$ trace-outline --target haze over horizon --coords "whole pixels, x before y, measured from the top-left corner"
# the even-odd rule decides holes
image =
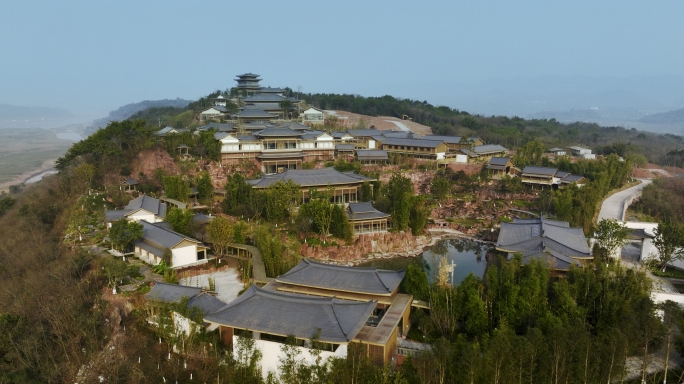
[[[0,3],[0,33],[7,38],[0,40],[0,104],[62,108],[76,114],[101,115],[131,102],[172,98],[195,99],[215,90],[233,87],[235,74],[250,72],[261,74],[263,85],[301,87],[304,92],[351,93],[372,96],[391,95],[442,104],[476,113],[528,116],[541,110],[590,109],[606,110],[639,109],[634,116],[684,107],[684,50],[684,28],[679,20],[684,11],[684,2],[674,0],[657,2],[579,2],[556,4],[532,1],[509,3],[428,4],[402,1],[371,3],[357,1],[337,3],[267,1],[246,8],[241,2],[206,1],[192,7],[185,2],[121,2],[98,3],[74,1],[67,4],[42,1]]]

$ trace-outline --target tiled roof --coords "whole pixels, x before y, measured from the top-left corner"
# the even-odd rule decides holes
[[[510,160],[510,158],[508,157],[492,157],[489,162],[489,165],[506,166]]]
[[[398,131],[387,131],[382,133],[382,137],[383,136],[387,138],[393,138],[414,139],[423,139],[423,136],[416,134],[412,132]],[[441,141],[442,140],[434,139],[433,140]]]
[[[158,217],[164,218],[166,214],[167,208],[166,204],[155,198],[146,195],[142,195],[137,198],[130,201],[127,205],[125,209],[133,211],[139,209],[143,209],[147,211],[151,212]]]
[[[199,294],[202,290],[201,288],[184,286],[181,285],[157,282],[145,296],[146,300],[167,303],[178,303],[184,297],[189,299]]]
[[[448,144],[461,144],[462,137],[461,136],[457,136],[435,135],[427,135],[423,137],[423,138],[427,140],[438,140],[443,141]],[[477,141],[480,138],[469,138],[466,140],[470,143]]]
[[[347,131],[350,135],[354,137],[363,136],[367,136],[382,135],[383,132],[379,130],[375,129],[352,129],[354,130],[349,130]]]
[[[123,184],[131,185],[135,185],[139,184],[137,180],[133,179],[128,179],[124,181],[123,180]]]
[[[553,176],[556,174],[557,170],[556,168],[545,167],[531,166],[527,166],[522,170],[522,175],[536,175],[549,176]]]
[[[353,144],[337,144],[335,147],[336,150],[348,151],[352,150],[351,151],[355,150],[355,145]]]
[[[277,117],[277,115],[269,113],[260,109],[245,109],[234,115],[243,118],[269,118],[269,119]]]
[[[578,175],[576,175],[568,174],[568,175],[562,178],[561,181],[563,183],[574,183],[579,181],[585,177]]]
[[[443,141],[435,140],[413,139],[392,138],[388,138],[383,141],[383,145],[392,145],[409,146],[420,147],[435,148],[444,143]]]
[[[346,136],[351,136],[348,132],[337,131],[333,132],[332,132],[329,134],[335,138],[339,139]]]
[[[365,149],[363,150],[357,150],[356,155],[359,160],[388,160],[388,156],[387,151],[383,150],[369,149]]]
[[[259,91],[259,92],[264,93],[281,93],[285,92],[285,89],[277,87],[262,87]]]
[[[392,215],[381,212],[374,208],[370,202],[362,202],[360,203],[349,203],[348,208],[347,214],[350,221],[357,221],[388,218]]]
[[[267,128],[256,134],[260,137],[299,137],[303,135],[303,132],[294,130],[287,128],[274,127],[272,128]]]
[[[287,98],[274,93],[258,93],[248,97],[247,97],[242,100],[246,103],[257,102],[266,102],[277,103],[287,99]]]
[[[107,222],[113,222],[119,220],[124,217],[133,211],[125,209],[123,210],[109,210],[105,211],[105,217],[104,221]]]
[[[500,145],[490,144],[486,145],[476,146],[472,148],[472,151],[479,155],[480,155],[499,152],[504,152],[508,151],[508,149]]]
[[[302,259],[299,264],[286,273],[274,279],[278,282],[309,287],[377,295],[391,295],[398,287],[405,275],[405,271],[393,271],[374,268],[367,268],[340,266],[320,263],[307,259]]]
[[[201,112],[202,113],[203,113],[211,109],[214,109],[218,111],[223,113],[227,113],[228,111],[226,107],[220,106],[215,105],[208,108]]]
[[[198,241],[174,231],[156,226],[153,224],[143,220],[139,221],[143,226],[143,237],[138,241],[151,243],[154,245],[165,248],[172,248],[184,240],[187,240],[196,243],[201,243]]]
[[[336,343],[346,343],[351,341],[363,327],[375,308],[376,301],[360,302],[330,298],[324,298],[270,291],[252,286],[236,299],[222,308],[204,316],[204,320],[232,327],[285,336],[290,335],[303,339],[310,339],[319,332],[319,340],[323,342]]]
[[[355,183],[359,183],[369,179],[361,175],[356,174],[352,172],[348,173],[340,172],[331,167],[327,168],[306,170],[302,169],[289,169],[284,172],[272,175],[265,175],[258,179],[246,181],[257,188],[266,188],[280,181],[284,182],[291,180],[295,183],[303,187],[316,186],[323,186],[339,184]]]
[[[197,130],[203,131],[205,130],[216,129],[221,132],[228,132],[234,130],[235,126],[234,124],[230,123],[212,123],[214,122],[207,124],[197,128]]]
[[[185,286],[160,282],[157,282],[151,289],[149,293],[144,297],[149,301],[165,303],[169,304],[174,303],[178,303],[184,298],[189,299],[186,305],[190,308],[200,308],[205,314],[214,312],[226,306],[224,302],[207,293],[203,292],[201,288]]]
[[[530,219],[524,220],[514,219],[513,223],[502,223],[496,245],[497,248],[511,252],[521,252],[525,254],[535,253],[539,249],[543,251],[551,251],[568,257],[591,258],[591,252],[582,228],[569,227],[569,223],[543,219]]]

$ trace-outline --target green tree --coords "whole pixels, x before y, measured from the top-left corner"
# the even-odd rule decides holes
[[[0,198],[0,216],[4,215],[7,211],[15,205],[16,201],[16,200],[8,196],[7,196]]]
[[[227,249],[233,241],[234,232],[234,228],[231,222],[226,218],[222,216],[217,216],[207,225],[206,230],[208,241],[212,243],[214,250],[220,255],[224,255]]]
[[[393,227],[398,230],[406,230],[409,226],[412,202],[414,194],[413,187],[410,179],[402,176],[398,173],[395,173],[391,178],[387,186],[387,190],[386,194],[390,204],[389,210],[392,216]]]
[[[162,179],[164,190],[166,197],[184,202],[188,201],[191,192],[190,185],[180,176],[164,176]]]
[[[447,178],[440,176],[436,177],[431,180],[430,191],[438,200],[444,200],[448,196],[451,187],[449,182]]]
[[[330,229],[331,234],[336,237],[344,240],[348,243],[351,243],[353,239],[353,227],[344,209],[339,205],[333,205],[332,210],[332,217]]]
[[[622,247],[627,243],[629,234],[627,228],[625,227],[615,219],[602,219],[598,224],[595,234],[595,238],[599,247],[605,252],[606,256],[611,257],[617,252],[617,256],[619,259],[619,253]]]
[[[194,236],[195,229],[194,222],[194,214],[191,210],[187,209],[182,209],[173,207],[168,210],[165,218],[167,222],[171,225],[172,229],[177,232],[190,237]]]
[[[309,192],[310,198],[308,203],[302,205],[299,209],[299,215],[310,219],[314,229],[325,237],[327,237],[330,233],[331,224],[332,226],[334,205],[330,205],[331,189],[325,192],[320,192],[316,190],[312,190]]]
[[[208,172],[203,172],[198,175],[196,182],[198,193],[198,199],[202,202],[209,202],[213,195],[213,185],[211,177]]]
[[[421,195],[411,197],[411,205],[409,217],[409,226],[411,229],[413,234],[416,235],[421,234],[423,230],[427,224],[430,212],[430,208],[426,205],[425,197]]]
[[[122,251],[126,250],[130,244],[139,239],[143,236],[143,225],[134,221],[129,221],[125,218],[122,218],[112,224],[109,235],[111,241],[115,249]]]
[[[653,240],[654,245],[658,251],[659,255],[659,260],[661,264],[661,268],[664,270],[667,264],[675,260],[681,260],[684,256],[684,225],[673,222],[660,222],[654,232],[656,236]]]
[[[406,273],[401,283],[400,288],[401,292],[412,295],[418,300],[429,300],[430,286],[426,270],[427,266],[425,261],[421,258],[417,258],[406,267]]]

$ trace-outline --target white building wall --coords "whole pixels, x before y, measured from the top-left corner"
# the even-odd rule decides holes
[[[368,149],[374,149],[376,148],[376,144],[375,140],[369,139],[368,142]]]
[[[193,263],[197,261],[197,247],[194,243],[193,245],[184,246],[175,248],[172,249],[172,266],[177,267]]]
[[[130,221],[134,221],[138,222],[142,220],[144,220],[150,223],[153,223],[162,221],[161,219],[157,218],[154,214],[150,212],[145,210],[142,210],[127,216],[128,220]]]
[[[457,155],[456,156],[456,163],[462,163],[464,164],[468,162],[468,157],[467,155],[463,155],[459,154]]]
[[[436,155],[437,157],[436,158],[437,160],[441,160],[445,158],[445,153],[443,152],[437,152]]]
[[[266,378],[269,372],[274,372],[277,378],[280,374],[278,367],[281,357],[285,357],[281,351],[283,344],[264,340],[255,340],[255,347],[262,352],[262,358],[260,362],[262,370],[263,377]],[[335,352],[323,351],[321,353],[321,358],[324,361],[331,357],[338,358],[342,358],[346,357],[347,351],[347,345],[340,345]],[[298,358],[305,361],[309,365],[313,364],[315,360],[313,355],[311,355],[309,348],[301,347],[296,348],[301,352]],[[233,336],[233,345],[238,346],[238,336]],[[235,357],[237,358],[236,349],[235,347],[233,352]]]

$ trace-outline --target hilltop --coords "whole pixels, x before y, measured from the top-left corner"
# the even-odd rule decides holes
[[[646,117],[639,119],[640,122],[647,123],[663,124],[670,123],[684,123],[684,108],[676,110],[644,116]],[[681,129],[684,131],[684,128]]]

